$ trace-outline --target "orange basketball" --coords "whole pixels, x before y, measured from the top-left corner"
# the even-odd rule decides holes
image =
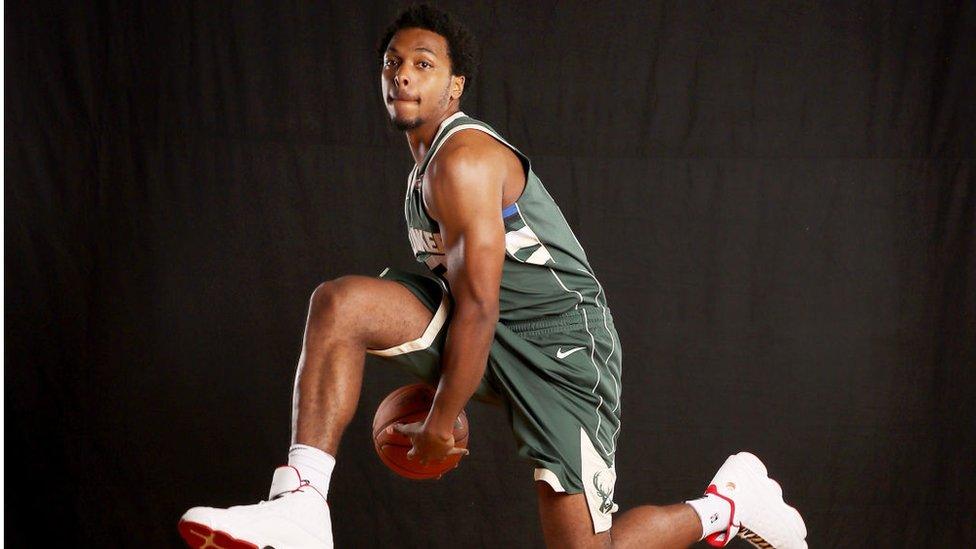
[[[388,395],[379,405],[373,420],[373,436],[375,449],[383,463],[396,473],[409,479],[427,479],[436,478],[457,466],[462,455],[453,455],[440,462],[430,461],[425,465],[421,465],[417,459],[409,460],[406,455],[412,447],[410,439],[404,435],[393,431],[392,426],[398,423],[405,424],[424,421],[429,413],[436,390],[428,384],[418,383],[399,388]],[[468,439],[468,422],[463,409],[454,425],[453,433],[456,448],[466,448]]]

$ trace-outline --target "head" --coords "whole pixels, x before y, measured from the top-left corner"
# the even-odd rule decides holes
[[[440,120],[443,116],[458,111],[466,87],[470,87],[476,68],[474,39],[467,29],[448,14],[427,5],[413,6],[402,12],[387,30],[378,47],[378,52],[382,64],[381,75],[382,97],[392,122],[397,129],[403,131],[416,128],[432,120]]]

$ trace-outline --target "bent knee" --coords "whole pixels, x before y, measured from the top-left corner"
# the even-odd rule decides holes
[[[361,285],[363,280],[368,280],[367,276],[347,275],[331,280],[325,281],[318,285],[312,293],[310,299],[309,311],[310,317],[333,317],[347,309],[350,304],[357,299],[357,287]]]

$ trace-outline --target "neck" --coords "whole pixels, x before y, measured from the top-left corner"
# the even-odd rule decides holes
[[[438,117],[416,128],[405,131],[406,138],[412,155],[417,163],[421,162],[430,148],[438,129],[443,121],[457,113],[459,109],[455,109],[445,113]]]

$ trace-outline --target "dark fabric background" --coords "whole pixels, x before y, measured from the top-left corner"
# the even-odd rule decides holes
[[[746,448],[759,454],[807,520],[811,547],[973,547],[976,360],[976,106],[976,6],[971,2],[681,2],[445,2],[480,38],[482,65],[463,110],[492,124],[528,154],[582,241],[609,297],[625,352],[617,498],[622,508],[696,497],[728,454]],[[293,377],[310,293],[318,283],[347,273],[376,274],[386,266],[414,269],[402,217],[402,188],[411,163],[403,136],[389,129],[380,99],[376,40],[401,5],[378,2],[115,2],[5,3],[5,375],[6,543],[12,547],[32,547],[39,534],[64,536],[66,546],[177,547],[176,520],[189,506],[252,503],[266,497],[272,471],[287,455]],[[472,455],[439,484],[395,478],[374,455],[368,430],[373,411],[384,394],[413,379],[371,358],[357,416],[347,432],[330,492],[336,541],[341,547],[541,547],[530,466],[515,460],[513,440],[500,410],[471,403]]]

